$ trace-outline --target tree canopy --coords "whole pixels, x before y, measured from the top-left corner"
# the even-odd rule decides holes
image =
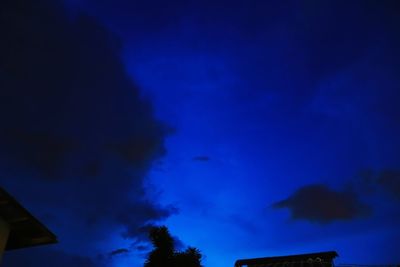
[[[149,237],[154,249],[150,252],[146,261],[143,267],[202,267],[201,263],[202,255],[199,249],[193,247],[189,247],[183,251],[179,251],[175,249],[174,239],[166,226],[160,226],[158,227],[153,227],[149,232]]]

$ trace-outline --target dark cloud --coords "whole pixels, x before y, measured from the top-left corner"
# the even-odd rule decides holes
[[[119,248],[121,249],[117,249],[110,252],[109,255],[111,257],[123,254],[125,254],[129,253],[129,250],[125,248]]]
[[[151,247],[148,245],[135,245],[134,248],[136,251],[141,252],[147,252],[151,250]]]
[[[366,1],[360,2],[336,1],[327,1],[317,2],[312,0],[302,1],[267,2],[253,1],[202,1],[176,1],[169,3],[157,0],[141,3],[123,0],[109,2],[103,1],[83,0],[83,5],[107,21],[123,34],[133,47],[139,46],[140,54],[145,46],[150,51],[160,51],[163,56],[168,53],[172,53],[174,58],[181,54],[195,54],[220,55],[229,66],[233,77],[224,77],[237,83],[234,87],[227,89],[227,95],[233,91],[239,103],[256,103],[260,101],[265,104],[257,108],[255,116],[290,114],[298,116],[311,105],[318,112],[330,116],[334,113],[345,112],[350,106],[358,112],[380,117],[397,124],[396,118],[400,116],[400,109],[397,104],[400,80],[397,74],[400,69],[400,54],[397,48],[400,44],[400,31],[397,26],[400,22],[398,14],[400,7],[398,1]],[[157,65],[151,71],[158,70],[164,74],[167,70]],[[171,60],[170,65],[183,64],[178,60]],[[337,82],[338,75],[341,81],[337,84],[330,84],[331,79]],[[183,79],[180,71],[178,79]],[[131,54],[136,55],[133,48]],[[140,42],[136,42],[139,35]]]
[[[397,199],[400,200],[400,171],[398,170],[384,170],[379,174],[377,182],[380,185],[390,194]]]
[[[136,231],[136,239],[134,243],[132,244],[131,249],[136,251],[140,253],[149,251],[153,248],[152,247],[149,237],[150,230],[158,226],[154,224],[147,224],[147,225],[140,227],[138,231]],[[186,247],[186,246],[183,241],[176,236],[172,236],[174,243],[174,245],[176,249],[180,250]],[[125,232],[124,235],[128,235],[129,237],[129,232]]]
[[[274,99],[271,103],[274,111],[280,108],[283,112],[293,110],[297,112],[310,104],[321,89],[320,83],[349,69],[346,79],[337,89],[335,85],[327,87],[323,94],[333,92],[332,96],[338,99],[331,104],[336,107],[348,103],[359,104],[364,112],[373,110],[383,112],[385,116],[395,118],[395,114],[400,114],[400,110],[393,100],[389,95],[395,95],[397,100],[399,96],[397,90],[400,80],[391,74],[399,71],[400,52],[395,48],[400,44],[399,31],[394,25],[400,21],[395,10],[399,11],[399,4],[392,1],[386,1],[378,4],[374,1],[366,1],[362,3],[339,1],[326,1],[322,2],[308,1],[297,2],[288,1],[285,8],[276,10],[281,16],[276,17],[268,26],[258,30],[256,35],[248,39],[259,45],[250,44],[255,49],[250,49],[244,54],[241,72],[246,83],[250,81],[252,90],[246,90],[238,89],[242,99],[250,98],[254,100],[266,95]],[[369,83],[364,86],[359,86],[365,76],[369,76]],[[374,69],[373,76],[363,73],[368,69]],[[367,99],[375,95],[381,95],[372,102]],[[348,85],[351,89],[342,87]],[[337,17],[342,18],[338,22]],[[361,95],[362,100],[357,99]],[[260,17],[259,20],[266,21]],[[386,81],[391,80],[391,84]]]
[[[205,162],[210,161],[210,157],[202,155],[198,156],[193,157],[193,160],[196,161],[200,161]]]
[[[114,150],[120,157],[128,162],[134,164],[141,163],[142,161],[151,160],[156,150],[159,149],[159,145],[157,137],[147,136],[139,136],[118,144],[113,145]],[[158,152],[164,153],[164,149]]]
[[[178,55],[189,55],[204,54],[212,58],[218,54],[231,71],[223,79],[235,81],[235,85],[226,89],[226,95],[232,94],[239,105],[250,104],[254,110],[254,114],[246,114],[246,118],[256,118],[265,120],[269,118],[298,117],[305,113],[316,117],[320,116],[335,117],[360,123],[359,117],[370,117],[365,128],[369,126],[373,118],[375,123],[389,122],[399,130],[397,119],[400,115],[400,109],[398,104],[400,79],[397,74],[400,70],[400,54],[398,48],[400,44],[400,30],[396,25],[400,24],[398,1],[366,1],[360,2],[336,1],[286,1],[277,3],[254,1],[204,1],[200,2],[182,1],[167,3],[158,0],[141,3],[123,0],[109,2],[103,1],[85,0],[84,2],[100,16],[122,32],[132,47],[138,46],[138,51],[158,51],[162,57],[169,55],[173,58],[167,66],[178,66],[182,64]],[[151,67],[151,71],[158,71],[161,78],[168,70],[158,64]],[[176,80],[182,80],[184,75],[190,77],[193,73],[178,70]],[[144,57],[131,49],[132,58]],[[154,55],[148,52],[147,56],[157,62]],[[131,16],[138,12],[140,16]],[[135,41],[138,35],[141,41]],[[140,25],[146,25],[145,29]]]
[[[357,196],[351,192],[346,192],[334,191],[327,186],[318,184],[305,186],[299,189],[286,199],[275,203],[274,208],[286,208],[290,210],[292,219],[297,220],[305,220],[318,223],[328,223],[339,220],[350,220],[368,215],[370,212],[370,208],[366,205],[360,202]]]
[[[134,235],[136,236],[136,241],[134,244],[134,245],[141,244],[144,242],[150,241],[149,240],[149,231],[156,225],[149,223],[145,225],[143,225],[136,229],[132,229],[135,231],[133,232],[129,232],[129,229],[122,234],[127,237]]]
[[[90,162],[85,165],[87,166],[83,166],[82,169],[82,175],[91,177],[90,176],[94,177],[100,175],[101,171],[101,163],[99,162],[93,161],[95,162]]]
[[[6,253],[3,258],[3,263],[5,266],[26,267],[41,267],[45,266],[58,267],[69,267],[73,266],[78,267],[92,267],[103,266],[102,264],[93,260],[89,257],[72,255],[64,252],[45,248],[32,248],[28,250],[21,250],[9,252]]]
[[[365,192],[369,193],[373,193],[379,191],[377,190],[383,191],[386,195],[390,196],[395,199],[400,200],[400,170],[396,169],[388,169],[378,170],[366,169],[361,171],[358,175],[359,181],[359,185]]]
[[[90,249],[92,244],[103,237],[103,232],[124,227],[129,234],[124,236],[133,239],[140,237],[140,227],[164,219],[174,212],[172,208],[161,207],[146,198],[142,182],[153,161],[165,154],[164,140],[168,130],[154,115],[152,107],[148,100],[142,98],[139,90],[128,76],[121,59],[121,43],[116,37],[92,18],[82,15],[72,17],[66,14],[61,4],[56,1],[6,0],[1,3],[0,24],[0,108],[0,163],[1,183],[6,188],[48,225],[59,237],[61,247]],[[68,266],[91,266],[88,261]],[[61,252],[52,252],[54,256],[65,257]],[[45,266],[65,266],[51,263]],[[73,238],[68,231],[74,231]]]
[[[140,240],[147,240],[148,232],[153,226],[153,224],[148,224],[149,222],[154,223],[160,218],[165,218],[169,216],[178,212],[177,208],[173,206],[166,207],[162,208],[155,205],[148,204],[147,206],[140,203],[136,207],[134,206],[129,207],[119,214],[118,220],[126,226],[126,231],[122,232],[124,237],[133,238]],[[146,220],[147,224],[143,224],[140,217],[140,216],[143,216],[150,219]],[[151,220],[152,217],[155,220]],[[138,217],[139,213],[141,215]],[[131,208],[131,210],[128,209]]]
[[[7,155],[10,159],[26,165],[27,168],[35,169],[40,172],[41,176],[47,178],[60,178],[58,171],[63,168],[63,164],[68,154],[73,148],[73,141],[65,139],[62,137],[40,132],[36,132],[8,131],[6,130],[3,137],[4,147],[9,154]]]

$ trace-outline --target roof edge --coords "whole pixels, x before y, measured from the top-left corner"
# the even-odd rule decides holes
[[[298,260],[306,260],[309,258],[317,258],[333,260],[334,258],[339,256],[337,252],[335,251],[327,251],[325,252],[319,252],[313,253],[301,254],[282,256],[265,257],[259,258],[241,259],[236,261],[234,266],[239,267],[244,265],[261,264],[266,263],[270,263],[282,261],[290,261],[295,259]]]

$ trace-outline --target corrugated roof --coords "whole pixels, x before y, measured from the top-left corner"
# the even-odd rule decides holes
[[[235,267],[247,266],[256,267],[328,267],[332,266],[332,260],[339,255],[334,251],[327,251],[329,252],[324,252],[304,254],[283,256],[271,257],[257,258],[236,260]]]
[[[0,187],[0,217],[6,222],[7,222],[10,228],[10,232],[7,244],[5,250],[9,250],[48,244],[57,243],[57,237],[32,215],[8,193],[4,189]]]

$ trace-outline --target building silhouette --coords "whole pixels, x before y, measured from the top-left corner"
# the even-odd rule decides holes
[[[286,256],[268,257],[260,258],[242,259],[236,261],[234,267],[241,267],[245,266],[250,267],[333,267],[333,259],[339,255],[334,251],[329,251],[325,252],[306,254],[292,255]]]
[[[24,248],[34,246],[56,243],[57,241],[57,237],[32,215],[16,200],[8,193],[4,189],[0,187],[0,262],[4,251]]]

